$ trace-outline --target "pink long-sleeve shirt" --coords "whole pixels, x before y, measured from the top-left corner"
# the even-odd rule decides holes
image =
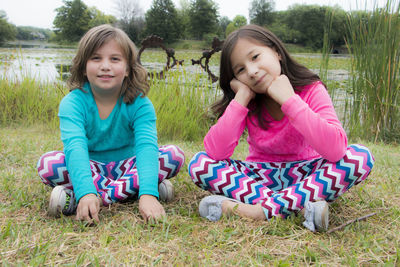
[[[347,146],[347,136],[337,116],[328,92],[321,82],[316,82],[310,85],[305,86],[298,92],[282,104],[281,109],[285,116],[280,121],[274,120],[265,110],[263,114],[269,122],[267,131],[260,127],[255,116],[248,116],[249,109],[243,106],[236,101],[232,100],[216,124],[211,127],[204,140],[205,150],[210,157],[216,160],[228,159],[232,155],[246,127],[248,131],[249,155],[245,160],[255,162],[287,162],[313,159],[323,157],[329,161],[336,162],[344,156]]]

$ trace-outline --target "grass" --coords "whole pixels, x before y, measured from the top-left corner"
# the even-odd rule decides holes
[[[41,183],[36,171],[36,162],[41,154],[51,150],[62,149],[59,132],[44,125],[39,124],[29,127],[18,125],[0,127],[0,211],[0,261],[5,266],[28,265],[32,266],[53,265],[85,266],[124,265],[147,266],[221,266],[302,266],[307,265],[346,266],[395,266],[400,264],[400,189],[399,185],[400,149],[399,145],[367,144],[377,160],[372,173],[364,183],[357,185],[331,205],[330,229],[347,221],[374,212],[378,213],[364,221],[354,223],[339,231],[328,234],[311,233],[301,226],[302,218],[294,216],[285,221],[279,219],[268,222],[254,222],[233,216],[214,223],[203,220],[198,214],[197,210],[200,199],[207,194],[192,183],[187,173],[187,165],[191,157],[203,148],[201,142],[166,140],[159,144],[175,143],[185,151],[186,162],[182,170],[172,181],[176,191],[176,198],[170,203],[164,205],[168,216],[166,220],[155,224],[144,224],[139,214],[137,202],[113,205],[108,208],[103,208],[100,215],[101,223],[95,227],[87,227],[70,217],[52,218],[46,214],[51,189]],[[247,146],[243,140],[236,150],[234,157],[243,159],[247,153]]]
[[[54,128],[58,125],[57,110],[58,112],[58,105],[63,96],[67,93],[66,89],[58,83],[39,83],[35,78],[23,77],[21,81],[17,80],[10,80],[6,78],[0,79],[0,107],[0,125],[12,123],[18,123],[26,125],[34,124],[39,120],[47,123],[49,127]]]
[[[399,114],[400,106],[400,82],[399,78],[400,72],[400,37],[398,33],[400,28],[400,6],[398,1],[387,0],[384,8],[375,7],[374,11],[361,15],[356,13],[349,17],[347,27],[348,28],[347,45],[349,50],[353,55],[351,63],[351,72],[349,86],[352,96],[349,100],[346,106],[346,112],[350,114],[349,119],[345,122],[349,127],[349,134],[354,136],[356,135],[368,140],[379,141],[395,140],[400,141],[400,118]]]
[[[205,107],[217,97],[214,85],[207,81],[207,75],[202,71],[194,73],[188,70],[192,59],[199,59],[202,52],[177,50],[175,58],[185,60],[183,67],[168,72],[165,79],[152,81],[149,97],[155,106],[158,118],[157,124],[160,144],[176,144],[185,151],[186,162],[182,170],[172,181],[176,191],[176,198],[170,203],[166,203],[167,219],[159,223],[145,224],[139,215],[137,202],[118,204],[102,209],[100,217],[101,223],[95,227],[87,227],[72,217],[52,218],[46,214],[51,189],[41,183],[36,170],[36,163],[41,154],[53,150],[63,150],[58,129],[57,110],[59,101],[68,90],[58,83],[41,82],[27,76],[20,80],[0,79],[0,212],[0,261],[2,266],[38,266],[49,265],[86,266],[187,266],[303,266],[307,265],[328,266],[400,266],[400,189],[399,185],[400,147],[398,143],[363,143],[370,148],[376,160],[372,173],[365,182],[356,186],[330,206],[330,229],[353,219],[375,212],[377,214],[364,221],[356,222],[330,234],[311,233],[302,226],[302,217],[293,216],[286,220],[276,219],[269,222],[255,222],[233,216],[212,224],[199,217],[197,209],[200,199],[209,194],[195,186],[187,173],[187,165],[194,154],[203,149],[202,138],[213,121]],[[312,57],[308,54],[295,56],[298,61],[315,71],[323,64],[328,69],[350,69],[353,63],[347,58],[336,58]],[[143,55],[142,62],[158,63],[166,60],[165,54],[159,50],[146,50]],[[351,82],[328,80],[327,84],[331,91],[337,88],[345,92]],[[244,159],[249,151],[243,138],[232,158]],[[212,58],[211,65],[218,65],[219,56],[219,52]],[[339,117],[343,117],[343,106],[339,106]],[[361,142],[353,137],[353,143]]]

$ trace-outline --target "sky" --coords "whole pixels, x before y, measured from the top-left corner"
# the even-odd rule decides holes
[[[0,9],[6,12],[9,23],[19,26],[31,26],[52,29],[54,19],[56,15],[55,9],[63,5],[62,0],[0,0]],[[285,10],[290,6],[294,4],[309,4],[325,5],[329,6],[338,5],[345,10],[358,10],[371,9],[376,2],[379,6],[383,6],[386,0],[275,0],[275,10]],[[248,18],[248,9],[252,0],[213,0],[219,7],[219,16],[226,16],[231,20],[237,15],[242,15]],[[116,6],[117,0],[82,0],[87,6],[94,6],[104,13],[110,15],[115,15],[118,19],[118,12]],[[133,0],[139,3],[144,12],[150,8],[152,1],[148,0]],[[180,8],[179,4],[180,0],[173,0],[175,7]]]

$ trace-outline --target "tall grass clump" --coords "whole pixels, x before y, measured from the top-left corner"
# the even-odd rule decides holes
[[[348,17],[346,43],[351,55],[351,73],[348,84],[351,95],[346,104],[345,111],[346,115],[345,122],[351,136],[373,141],[400,141],[400,100],[399,96],[400,32],[399,1],[387,0],[386,5],[382,8],[375,7],[372,12],[351,12]]]
[[[4,74],[0,80],[0,125],[4,126],[16,123],[29,126],[39,123],[43,123],[49,127],[54,128],[58,127],[58,119],[57,115],[59,103],[67,90],[59,83],[41,82],[32,77],[26,76],[19,79],[9,79]]]
[[[182,71],[171,71],[167,73],[165,79],[151,79],[151,87],[149,96],[155,108],[157,116],[157,127],[159,139],[170,140],[198,141],[202,139],[213,122],[213,119],[209,116],[208,108],[212,102],[216,100],[216,89],[211,82],[201,74],[193,74],[187,73],[182,67]]]

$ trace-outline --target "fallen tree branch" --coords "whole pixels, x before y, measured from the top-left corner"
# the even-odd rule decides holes
[[[354,219],[350,220],[337,227],[331,229],[327,231],[328,234],[342,229],[348,225],[353,223],[356,222],[360,221],[365,220],[370,217],[376,214],[376,212],[370,214]]]

